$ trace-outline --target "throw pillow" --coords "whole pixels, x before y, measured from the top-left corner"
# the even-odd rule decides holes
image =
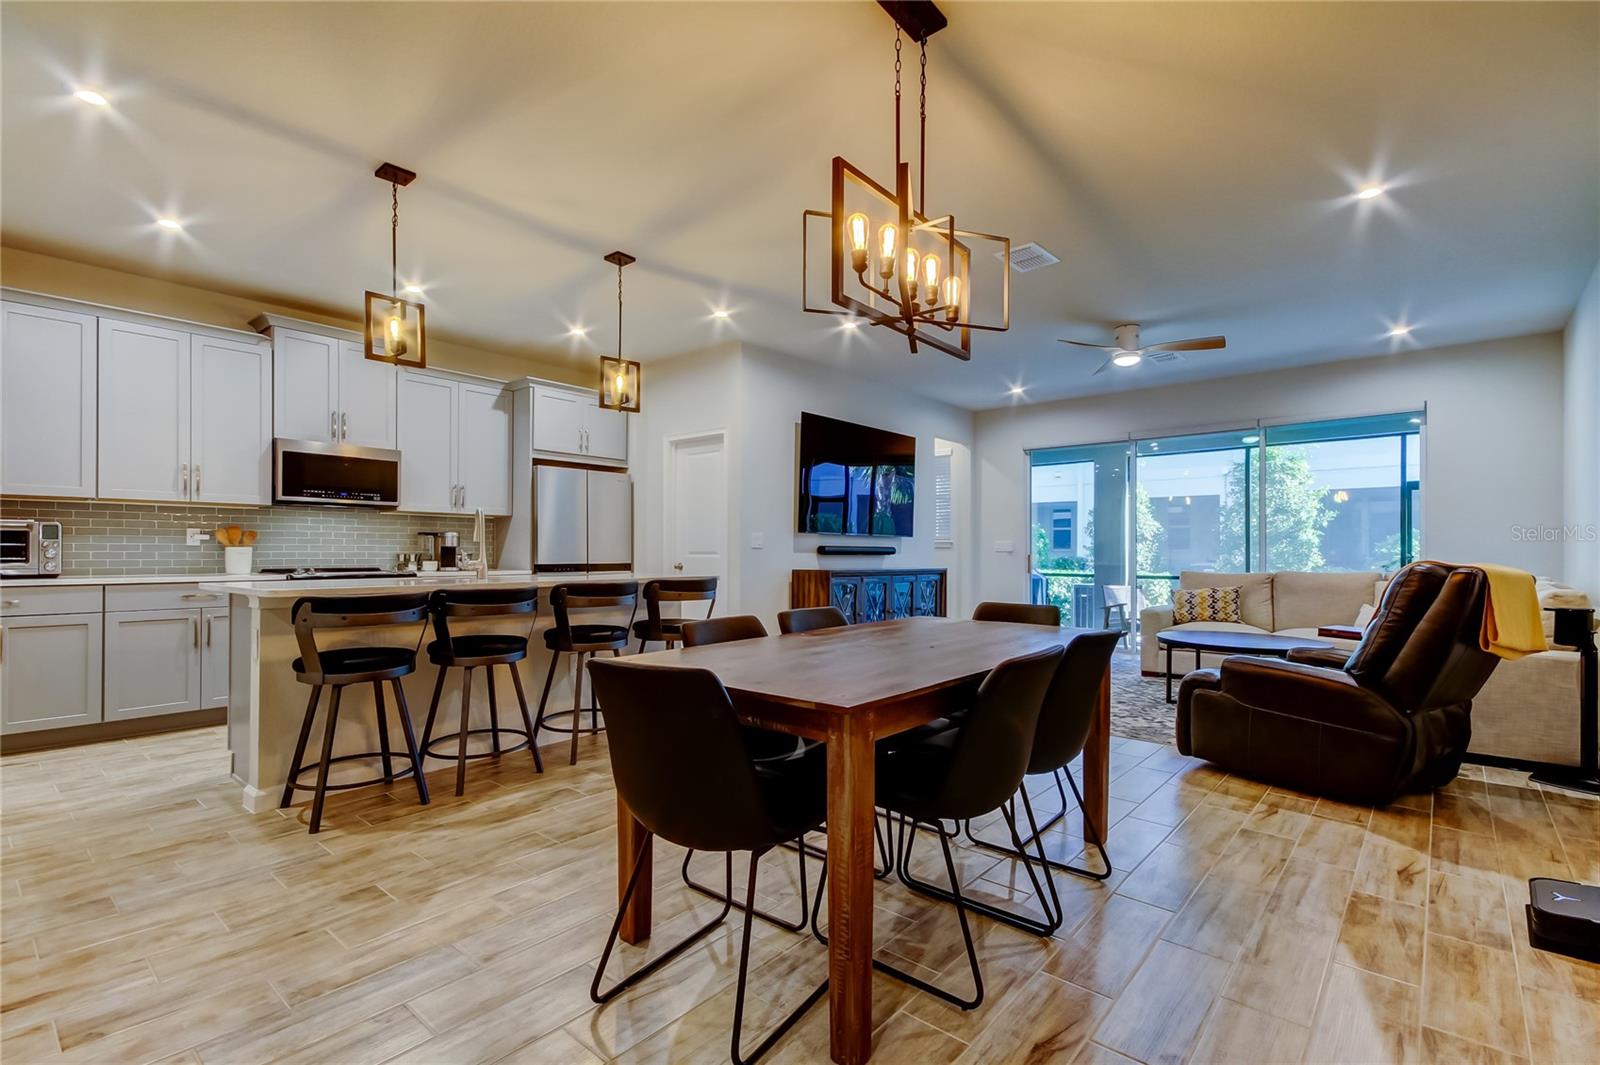
[[[1179,590],[1174,593],[1174,625],[1194,622],[1222,622],[1241,623],[1241,587],[1232,587]]]

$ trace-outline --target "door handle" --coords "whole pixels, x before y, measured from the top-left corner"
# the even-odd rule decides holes
[[[340,416],[340,439],[345,440],[348,436],[348,412],[342,412]]]
[[[674,570],[680,572],[684,570],[684,564],[681,562],[676,562],[674,565]]]

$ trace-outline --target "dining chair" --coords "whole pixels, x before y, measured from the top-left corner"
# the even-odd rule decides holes
[[[1102,585],[1102,628],[1109,630],[1115,629],[1120,632],[1123,642],[1131,648],[1132,618],[1132,588],[1128,585],[1108,585]],[[1118,618],[1114,626],[1112,618],[1114,612]]]
[[[719,579],[714,576],[697,578],[675,578],[653,579],[645,582],[641,593],[647,616],[632,624],[632,633],[639,641],[639,653],[643,652],[648,642],[661,642],[669,649],[681,640],[681,629],[686,619],[662,617],[661,603],[707,602],[706,617],[714,611]]]
[[[823,981],[746,1056],[740,1051],[758,868],[761,858],[777,844],[799,838],[822,824],[826,807],[825,781],[806,760],[759,762],[750,757],[728,692],[709,670],[644,664],[623,659],[590,659],[592,682],[609,725],[609,755],[617,793],[644,830],[634,865],[591,983],[590,996],[596,1003],[606,1003],[662,967],[721,925],[733,907],[733,851],[750,851],[747,886],[741,906],[744,916],[729,1055],[736,1065],[745,1065],[763,1055],[828,989]],[[623,920],[647,863],[644,858],[655,836],[688,849],[725,852],[726,886],[721,910],[713,919],[606,989],[600,988]],[[801,851],[801,912],[807,908],[805,854]]]
[[[718,618],[712,618],[684,622],[681,631],[684,647],[694,647],[740,640],[765,637],[769,634],[760,619],[753,615],[731,615]]]
[[[786,610],[777,614],[781,634],[800,633],[847,626],[848,621],[842,611],[832,606],[822,606]]]
[[[609,650],[616,657],[626,648],[637,607],[639,586],[637,581],[625,581],[561,583],[549,589],[548,597],[553,616],[553,626],[545,631],[544,640],[551,653],[551,663],[540,700],[534,728],[535,736],[542,729],[571,734],[569,764],[576,764],[579,734],[583,731],[581,724],[584,659]],[[546,704],[562,654],[576,654],[573,709],[546,714]],[[593,608],[630,609],[628,624],[623,625],[604,623],[573,623],[570,611]],[[594,736],[604,729],[599,723],[600,710],[591,699],[589,733]],[[564,718],[570,716],[570,728],[548,724],[550,718]]]
[[[525,659],[537,613],[538,587],[527,586],[469,589],[440,589],[431,595],[429,606],[436,638],[426,647],[430,662],[437,667],[437,677],[424,728],[421,747],[424,757],[446,757],[431,750],[433,745],[457,741],[455,795],[463,795],[467,761],[530,748],[536,772],[544,772],[536,735],[517,664]],[[434,738],[433,730],[447,673],[452,667],[463,670],[458,732]],[[525,729],[500,725],[495,684],[495,666],[502,666],[510,673]],[[499,633],[452,633],[449,620],[524,616],[528,616],[527,632]],[[490,716],[488,728],[469,728],[473,672],[480,668],[484,670]],[[490,736],[490,750],[468,753],[468,739],[473,734]],[[522,737],[522,741],[502,750],[501,734]]]
[[[1015,603],[985,601],[975,607],[972,617],[973,621],[1023,623],[1027,624],[1060,626],[1060,607],[1050,604]]]
[[[919,743],[879,750],[876,803],[898,818],[899,839],[895,853],[901,880],[909,876],[911,852],[919,824],[937,826],[946,820],[962,821],[1000,809],[1009,826],[1037,896],[1044,893],[1006,805],[1022,782],[1030,757],[1034,733],[1047,691],[1064,653],[1062,647],[1052,647],[1001,662],[981,681],[971,713],[956,726]],[[982,974],[966,913],[970,907],[962,892],[950,844],[951,834],[937,830],[950,885],[949,898],[955,905],[974,987],[973,997],[967,999],[875,958],[873,967],[965,1010],[977,1009],[984,997]],[[817,923],[828,871],[825,862],[812,917],[813,935],[827,942]]]

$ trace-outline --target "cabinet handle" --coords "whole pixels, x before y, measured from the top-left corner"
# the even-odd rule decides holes
[[[0,661],[3,661],[4,653],[4,636],[5,630],[3,626],[0,626]]]
[[[212,644],[212,625],[213,619],[207,616],[206,621],[206,626],[205,645],[209,648]]]
[[[193,646],[197,648],[200,646],[199,619],[191,619],[191,623],[193,636]]]
[[[7,607],[20,605],[22,600],[14,599],[7,599],[0,602],[0,606],[5,606]]]
[[[180,597],[185,600],[212,600],[220,597],[215,593],[185,593]]]
[[[189,495],[189,467],[187,463],[180,464],[181,494],[185,496]]]
[[[339,438],[339,421],[338,423],[339,412],[333,409],[330,413],[330,438],[336,442]]]
[[[340,439],[344,440],[348,438],[348,412],[342,412],[340,416]]]
[[[198,498],[201,493],[201,469],[200,464],[196,463],[193,469],[193,495]]]

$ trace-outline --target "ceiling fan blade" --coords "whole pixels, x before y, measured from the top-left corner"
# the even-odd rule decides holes
[[[1112,351],[1119,350],[1114,346],[1110,346],[1065,339],[1058,339],[1058,342],[1070,345],[1101,351]]]
[[[1224,348],[1226,343],[1225,336],[1212,336],[1155,345],[1145,348],[1145,352],[1213,350]]]
[[[1107,370],[1112,364],[1111,360],[1107,358],[1090,376],[1097,376]]]

